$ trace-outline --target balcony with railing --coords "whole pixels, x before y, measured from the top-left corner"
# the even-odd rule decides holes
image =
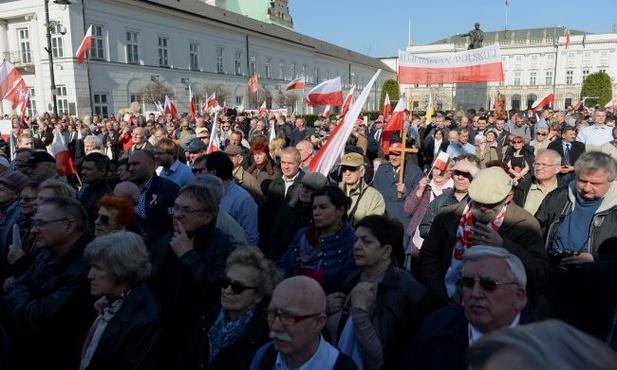
[[[6,51],[2,53],[2,58],[7,61],[14,65],[14,67],[26,70],[29,72],[34,72],[34,64],[32,58],[32,54],[28,52],[12,51]]]

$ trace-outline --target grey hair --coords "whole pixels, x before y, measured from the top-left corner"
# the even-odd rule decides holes
[[[471,369],[481,369],[496,355],[508,353],[512,353],[524,361],[525,368],[531,370],[574,370],[579,369],[602,370],[614,369],[617,362],[617,354],[599,340],[559,320],[552,319],[544,321],[521,326],[511,327],[494,332],[482,338],[468,349],[466,357]]]
[[[191,184],[201,186],[208,188],[211,192],[214,199],[217,204],[219,204],[221,200],[225,190],[224,185],[221,179],[215,175],[209,174],[199,174],[194,177]]]
[[[480,141],[486,141],[487,139],[485,135],[481,134],[476,134],[474,138],[474,142],[476,143]]]
[[[93,135],[88,135],[83,139],[84,143],[84,144],[89,143],[94,144],[97,150],[98,149],[104,149],[102,141],[102,139],[97,136]]]
[[[562,161],[562,156],[556,151],[552,149],[544,148],[543,149],[539,149],[535,156],[536,159],[541,155],[545,153],[547,154],[551,154],[552,155],[554,159],[552,164],[555,165],[560,165]]]
[[[226,261],[226,268],[228,271],[231,266],[236,265],[253,268],[259,272],[259,281],[256,285],[257,287],[257,292],[269,301],[276,286],[281,280],[281,274],[274,263],[266,258],[261,250],[257,247],[253,246],[249,247],[237,249],[230,254]]]
[[[523,265],[521,261],[517,256],[502,248],[483,245],[477,245],[467,250],[463,256],[463,265],[469,261],[477,261],[484,258],[502,258],[508,267],[507,273],[510,280],[517,283],[520,287],[525,288],[527,281],[526,273]]]
[[[150,275],[151,269],[151,265],[147,248],[142,237],[135,233],[122,230],[96,238],[86,246],[84,253],[84,258],[90,263],[101,263],[111,275],[115,283],[119,284],[126,283],[131,287],[139,283],[147,280]]]
[[[301,156],[299,151],[294,147],[289,146],[284,148],[283,148],[280,155],[281,157],[286,154],[293,154],[295,161],[295,163],[300,164],[301,162]]]
[[[585,175],[594,173],[600,171],[605,171],[609,181],[614,181],[617,177],[617,162],[609,155],[601,152],[593,151],[589,151],[582,154],[581,155],[576,162],[574,168],[576,175]]]

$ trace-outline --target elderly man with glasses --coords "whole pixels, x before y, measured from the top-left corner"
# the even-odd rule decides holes
[[[468,347],[484,336],[499,329],[528,323],[533,320],[524,308],[527,301],[527,278],[523,264],[519,258],[505,249],[482,245],[476,245],[465,252],[462,257],[462,272],[457,284],[462,292],[462,306],[449,307],[436,311],[426,319],[420,328],[400,369],[468,369],[464,355]]]

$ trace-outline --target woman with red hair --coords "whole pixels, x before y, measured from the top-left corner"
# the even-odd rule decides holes
[[[269,149],[268,142],[264,140],[255,140],[250,148],[255,162],[246,170],[256,178],[260,186],[265,179],[274,180],[280,178],[282,175],[281,170],[275,166],[274,162],[271,158]]]
[[[135,231],[134,228],[136,217],[134,206],[131,201],[123,197],[108,195],[101,198],[97,204],[99,208],[97,217],[94,223],[95,227],[94,234],[97,237],[104,235],[106,235],[119,230],[128,230]]]

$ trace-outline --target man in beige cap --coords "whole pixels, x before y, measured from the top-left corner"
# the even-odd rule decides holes
[[[550,272],[550,267],[543,243],[539,223],[532,215],[512,202],[512,180],[501,167],[490,167],[477,172],[468,188],[469,200],[443,208],[435,218],[429,233],[425,239],[420,252],[422,274],[424,283],[427,288],[442,305],[460,304],[460,288],[458,284],[461,272],[463,252],[476,245],[486,245],[504,248],[518,257],[523,262],[528,278],[528,289],[532,295],[538,291],[538,287],[546,281]]]
[[[253,175],[245,171],[242,165],[244,160],[243,150],[241,146],[233,144],[225,146],[224,152],[229,157],[233,164],[233,175],[236,182],[239,185],[249,192],[259,206],[263,205],[265,201],[265,198],[259,184]]]
[[[352,152],[343,155],[340,164],[340,169],[342,176],[342,180],[339,186],[351,199],[352,203],[348,213],[348,221],[353,225],[366,216],[373,214],[383,215],[385,212],[385,202],[383,197],[379,191],[365,183],[363,178],[365,173],[364,157],[358,153]]]

